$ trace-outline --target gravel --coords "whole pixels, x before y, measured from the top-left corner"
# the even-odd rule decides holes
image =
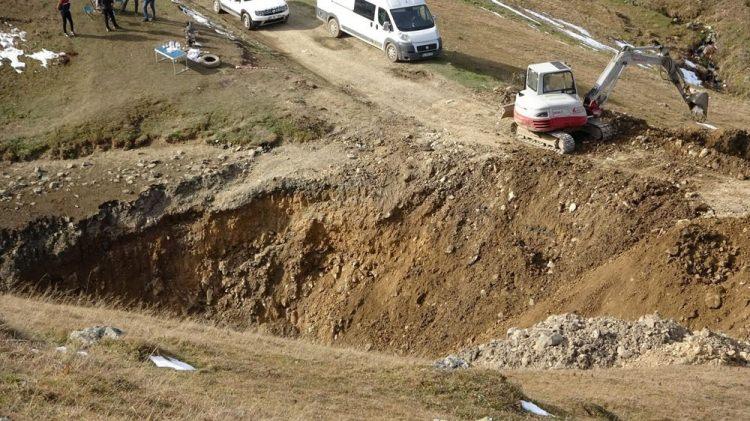
[[[447,369],[466,368],[470,366],[478,366],[502,369],[526,368],[533,369],[582,369],[639,366],[658,366],[676,364],[702,364],[750,366],[750,343],[738,341],[721,334],[706,329],[693,332],[671,320],[663,319],[657,315],[647,315],[634,322],[605,317],[587,319],[574,314],[553,315],[544,321],[528,329],[510,328],[505,339],[496,340],[445,358],[437,362],[436,366]]]

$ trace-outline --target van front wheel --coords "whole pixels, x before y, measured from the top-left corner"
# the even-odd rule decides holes
[[[386,46],[385,50],[386,56],[390,62],[395,63],[399,61],[398,49],[396,45],[392,43],[388,43]]]
[[[334,38],[340,38],[341,36],[341,32],[339,23],[337,19],[335,18],[331,18],[328,22],[328,31],[330,36]]]
[[[213,9],[216,14],[219,14],[223,12],[221,5],[220,0],[215,0],[213,5]]]
[[[242,18],[243,24],[244,25],[246,29],[253,29],[257,26],[256,25],[252,20],[251,16],[247,13],[245,13]]]

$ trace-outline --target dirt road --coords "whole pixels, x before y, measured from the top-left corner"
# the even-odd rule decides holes
[[[241,32],[243,36],[254,38],[282,53],[361,102],[370,106],[372,114],[384,115],[384,121],[413,122],[414,127],[460,143],[488,145],[499,151],[510,152],[521,150],[519,145],[503,128],[499,118],[500,99],[490,95],[481,95],[435,72],[435,62],[390,64],[381,51],[352,37],[334,39],[329,37],[321,21],[316,19],[314,8],[307,3],[291,2],[292,16],[288,24],[269,27],[257,32]],[[446,65],[466,68],[493,75],[498,79],[497,86],[502,86],[501,78],[507,79],[509,73],[522,72],[523,63],[541,59],[542,54],[555,54],[585,64],[578,69],[583,84],[592,80],[608,60],[608,56],[555,41],[554,46],[547,45],[552,37],[510,21],[497,24],[497,17],[485,11],[466,18],[466,5],[436,2],[435,8],[441,15],[455,17],[457,22],[440,25],[454,45],[449,58],[455,62]],[[655,73],[640,69],[633,69],[624,78],[611,107],[648,118],[648,122],[694,128],[675,90]],[[698,164],[690,171],[698,192],[720,216],[743,216],[750,213],[750,183],[738,179],[732,174],[719,174]],[[683,162],[682,156],[666,154],[661,150],[646,152],[641,148],[618,147],[603,153],[589,153],[583,158],[605,168],[669,180],[674,179],[673,166]],[[743,123],[748,105],[730,97],[712,93],[714,111],[712,121],[727,125]],[[523,51],[523,44],[500,43],[515,31],[523,31],[528,43],[543,46],[537,51]],[[465,33],[466,28],[489,24],[485,45],[472,39],[477,33]],[[511,63],[499,63],[479,57],[510,57]],[[476,58],[461,52],[467,45],[478,48]],[[203,8],[206,14],[211,2],[206,0],[188,2]],[[647,115],[637,102],[650,101],[660,106],[647,108]],[[232,16],[223,21],[238,28],[239,24]],[[507,50],[492,54],[487,51],[488,46]]]
[[[293,1],[290,6],[292,11],[291,17],[287,25],[274,26],[248,35],[257,38],[274,49],[283,53],[332,84],[364,102],[371,104],[373,113],[384,113],[394,119],[414,119],[414,124],[423,126],[429,131],[437,131],[458,139],[484,144],[508,143],[507,139],[497,136],[495,127],[499,114],[496,107],[471,97],[465,89],[431,72],[418,63],[405,70],[403,65],[389,63],[382,52],[352,37],[337,39],[330,38],[324,29],[322,22],[316,19],[314,8],[306,4]],[[207,8],[211,2],[203,0],[196,3]],[[227,22],[232,23],[230,17]]]

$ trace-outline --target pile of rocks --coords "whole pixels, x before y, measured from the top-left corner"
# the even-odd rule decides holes
[[[750,343],[737,341],[723,335],[704,330],[693,333],[671,320],[665,320],[656,315],[648,315],[634,322],[605,317],[587,319],[574,314],[551,316],[546,320],[528,329],[510,328],[506,339],[494,341],[465,351],[437,362],[436,367],[447,369],[463,368],[467,365],[499,368],[564,369],[568,368],[583,369],[632,366],[653,366],[673,364],[719,364],[750,365]]]

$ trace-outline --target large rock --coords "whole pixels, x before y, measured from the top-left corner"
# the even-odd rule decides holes
[[[105,339],[116,340],[120,339],[125,333],[124,331],[115,327],[107,326],[97,326],[88,328],[71,332],[68,339],[72,342],[76,342],[84,346],[91,346]]]

